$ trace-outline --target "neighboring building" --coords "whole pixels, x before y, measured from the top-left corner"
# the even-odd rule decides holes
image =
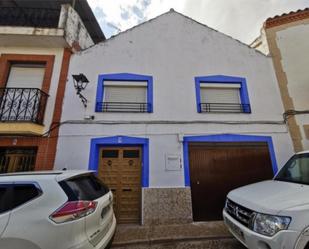
[[[221,214],[227,192],[235,187],[271,177],[293,152],[291,140],[282,116],[283,108],[271,58],[231,38],[176,12],[171,11],[72,56],[66,89],[57,149],[55,168],[82,169],[87,168],[98,171],[98,176],[108,184],[114,193],[115,201],[115,211],[119,222],[129,222],[146,224],[179,223],[195,221],[221,219]],[[82,92],[89,102],[85,109],[74,89],[71,74],[84,74],[90,82],[86,89]]]
[[[308,96],[309,90],[309,73],[308,69],[309,61],[309,8],[297,11],[267,19],[261,32],[261,36],[250,45],[266,54],[269,54],[272,58],[277,77],[285,112],[284,116],[287,122],[292,139],[295,151],[309,150],[309,100]]]
[[[76,0],[74,8],[66,0],[56,1],[41,1],[5,0],[0,2],[0,130],[0,173],[27,170],[52,169],[54,163],[58,132],[57,126],[60,120],[63,99],[67,78],[67,73],[70,57],[72,52],[85,49],[105,39],[103,34],[91,10],[86,1]]]

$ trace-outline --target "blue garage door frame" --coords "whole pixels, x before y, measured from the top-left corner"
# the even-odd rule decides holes
[[[192,142],[265,142],[267,143],[270,156],[272,165],[272,167],[274,174],[276,174],[278,170],[276,158],[273,144],[271,136],[259,136],[249,135],[227,134],[220,134],[218,135],[193,136],[185,136],[183,139],[184,166],[184,176],[185,186],[189,187],[190,185],[190,179],[189,156],[189,143]]]

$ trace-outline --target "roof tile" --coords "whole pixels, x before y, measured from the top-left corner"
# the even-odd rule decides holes
[[[309,8],[304,8],[306,9],[300,9],[296,11],[292,11],[288,13],[284,13],[281,15],[277,15],[271,18],[268,18],[265,23],[265,29],[274,27],[298,21],[309,18]]]

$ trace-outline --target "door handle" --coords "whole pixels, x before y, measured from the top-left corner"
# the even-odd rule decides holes
[[[201,183],[198,181],[195,183],[198,185]]]
[[[127,192],[131,192],[133,190],[129,188],[124,188],[126,189],[122,189],[122,191]]]

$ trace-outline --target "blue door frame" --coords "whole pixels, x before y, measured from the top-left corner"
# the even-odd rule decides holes
[[[149,187],[149,139],[147,138],[132,137],[124,136],[114,136],[110,137],[106,137],[96,138],[91,139],[88,170],[98,171],[99,162],[100,148],[108,146],[142,146],[142,181],[141,183],[142,187]]]
[[[275,153],[273,145],[272,138],[269,136],[258,136],[248,135],[226,134],[221,134],[219,135],[194,136],[188,136],[183,138],[183,142],[184,164],[184,176],[185,186],[189,187],[190,185],[190,179],[189,156],[189,143],[192,142],[266,142],[268,145],[269,152],[271,160],[273,172],[276,174],[278,169],[277,164]]]

